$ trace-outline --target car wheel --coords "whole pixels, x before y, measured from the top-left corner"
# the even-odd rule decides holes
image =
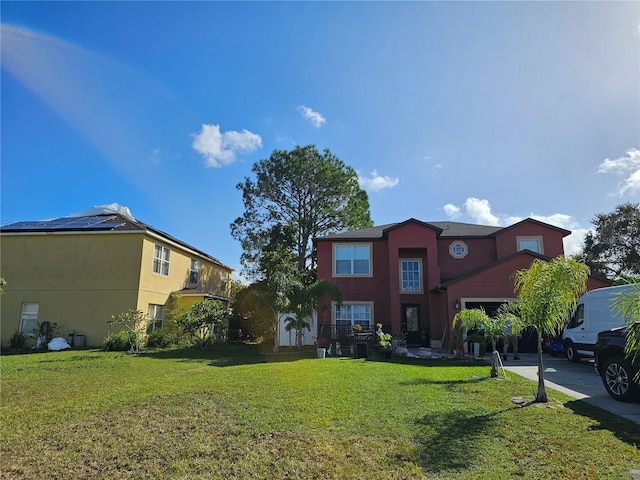
[[[633,381],[635,372],[629,362],[623,356],[614,356],[607,359],[604,363],[602,369],[602,380],[605,388],[611,397],[617,400],[625,402],[633,402],[637,397],[638,391],[638,387]]]
[[[566,358],[571,362],[576,363],[580,361],[580,357],[576,350],[575,346],[572,341],[571,342],[570,340],[565,343],[564,347],[566,355]]]

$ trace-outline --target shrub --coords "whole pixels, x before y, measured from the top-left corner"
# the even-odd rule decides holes
[[[108,351],[127,351],[131,349],[131,345],[135,343],[135,333],[125,329],[118,332],[114,334],[111,334],[107,337],[105,339],[103,343],[103,350]]]
[[[9,348],[14,349],[21,349],[25,348],[25,346],[28,336],[22,332],[18,330],[16,330],[9,339]]]
[[[152,348],[166,348],[173,345],[177,344],[177,339],[175,335],[169,332],[163,328],[152,331],[149,333],[146,342],[146,346]]]
[[[147,317],[142,311],[130,309],[128,312],[124,312],[116,315],[112,315],[112,320],[108,322],[111,325],[123,325],[129,333],[128,338],[130,342],[130,351],[135,354],[139,354],[141,345],[144,340],[144,334],[147,322]]]

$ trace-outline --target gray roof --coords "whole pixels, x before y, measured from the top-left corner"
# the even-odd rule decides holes
[[[347,240],[368,240],[381,239],[386,235],[388,231],[406,223],[415,222],[434,229],[442,237],[487,237],[504,228],[502,227],[488,226],[449,221],[433,222],[423,222],[413,219],[406,220],[408,221],[383,225],[325,236],[317,238],[317,240],[338,240],[342,239]]]

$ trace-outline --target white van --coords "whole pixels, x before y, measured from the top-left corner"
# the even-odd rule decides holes
[[[631,291],[635,285],[621,285],[596,289],[586,293],[578,300],[576,311],[569,323],[564,330],[562,336],[565,353],[568,360],[572,362],[578,362],[581,357],[593,357],[593,352],[596,341],[596,337],[599,332],[624,325],[625,323],[621,316],[615,312],[614,303],[618,294]]]

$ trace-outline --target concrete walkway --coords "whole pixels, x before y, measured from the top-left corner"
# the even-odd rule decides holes
[[[628,403],[617,401],[609,396],[594,368],[593,360],[584,359],[577,363],[571,363],[562,356],[555,357],[545,354],[543,358],[544,375],[546,387],[555,390],[613,413],[640,425],[640,403]],[[512,372],[529,379],[537,383],[538,379],[537,372],[537,354],[520,354],[520,360],[513,360],[513,355],[509,353],[507,361],[503,362],[505,370]]]

